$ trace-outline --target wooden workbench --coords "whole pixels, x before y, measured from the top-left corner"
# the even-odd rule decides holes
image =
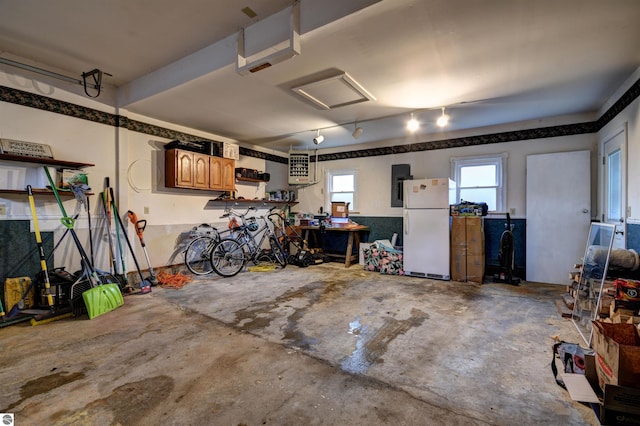
[[[348,241],[344,254],[326,253],[329,257],[344,259],[345,267],[349,267],[353,262],[357,263],[360,241],[360,233],[370,231],[370,227],[359,225],[354,226],[326,227],[324,229],[326,233],[344,232],[348,232]],[[300,226],[300,228],[304,233],[304,239],[310,243],[314,243],[310,246],[317,246],[319,240],[317,235],[320,231],[320,226]],[[355,254],[353,253],[354,247],[356,250]]]

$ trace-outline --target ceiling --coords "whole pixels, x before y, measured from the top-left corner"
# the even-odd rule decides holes
[[[640,0],[365,0],[300,0],[299,5],[300,54],[257,72],[242,76],[236,72],[238,32],[244,28],[247,57],[265,48],[268,55],[274,53],[291,34],[292,0],[108,0],[0,0],[0,58],[75,77],[96,68],[103,71],[103,90],[97,100],[130,112],[279,151],[321,148],[355,149],[361,143],[400,144],[440,137],[454,131],[510,123],[590,115],[593,120],[604,103],[640,65]],[[291,88],[346,72],[375,99],[324,110],[299,97]],[[419,131],[410,135],[405,126],[411,112],[422,123]],[[444,105],[451,121],[444,131],[434,124]],[[0,67],[6,72],[29,76],[29,72],[5,62]],[[311,142],[319,131],[326,139],[320,146]],[[358,125],[364,129],[357,141],[351,134]],[[251,18],[241,10],[247,6],[258,15]],[[70,84],[54,79],[50,83],[67,88]]]

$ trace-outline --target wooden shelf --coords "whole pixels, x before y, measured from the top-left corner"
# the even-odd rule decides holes
[[[74,169],[79,169],[94,166],[94,164],[75,162],[45,158],[13,155],[11,154],[0,154],[0,161],[11,161],[45,165],[53,166],[57,166]]]
[[[238,199],[212,199],[206,204],[216,206],[241,205],[270,205],[274,206],[279,205],[285,206],[286,205],[295,205],[299,202],[291,201],[278,201],[260,200]]]
[[[247,182],[260,183],[264,182],[266,183],[267,181],[259,179],[243,177],[236,177],[236,181]]]

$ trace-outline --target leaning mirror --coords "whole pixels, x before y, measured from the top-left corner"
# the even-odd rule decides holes
[[[575,296],[572,320],[586,344],[590,348],[592,336],[592,321],[598,318],[602,294],[607,273],[609,258],[615,234],[615,224],[591,223],[584,256],[582,260],[579,283],[575,291]]]

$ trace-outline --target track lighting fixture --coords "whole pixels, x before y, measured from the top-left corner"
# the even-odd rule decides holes
[[[437,122],[436,122],[439,127],[444,127],[448,124],[449,120],[449,116],[445,114],[445,107],[442,107],[442,113],[440,117],[438,117]]]
[[[414,117],[413,113],[411,113],[411,117],[407,124],[407,128],[410,132],[414,132],[418,130],[420,126],[420,123]]]
[[[322,135],[320,135],[320,131],[318,128],[317,132],[317,136],[313,139],[314,144],[318,145],[322,143],[324,140],[324,136]]]
[[[352,134],[352,135],[354,139],[358,139],[362,134],[363,132],[363,128],[356,125],[358,124],[354,123],[355,128]]]

